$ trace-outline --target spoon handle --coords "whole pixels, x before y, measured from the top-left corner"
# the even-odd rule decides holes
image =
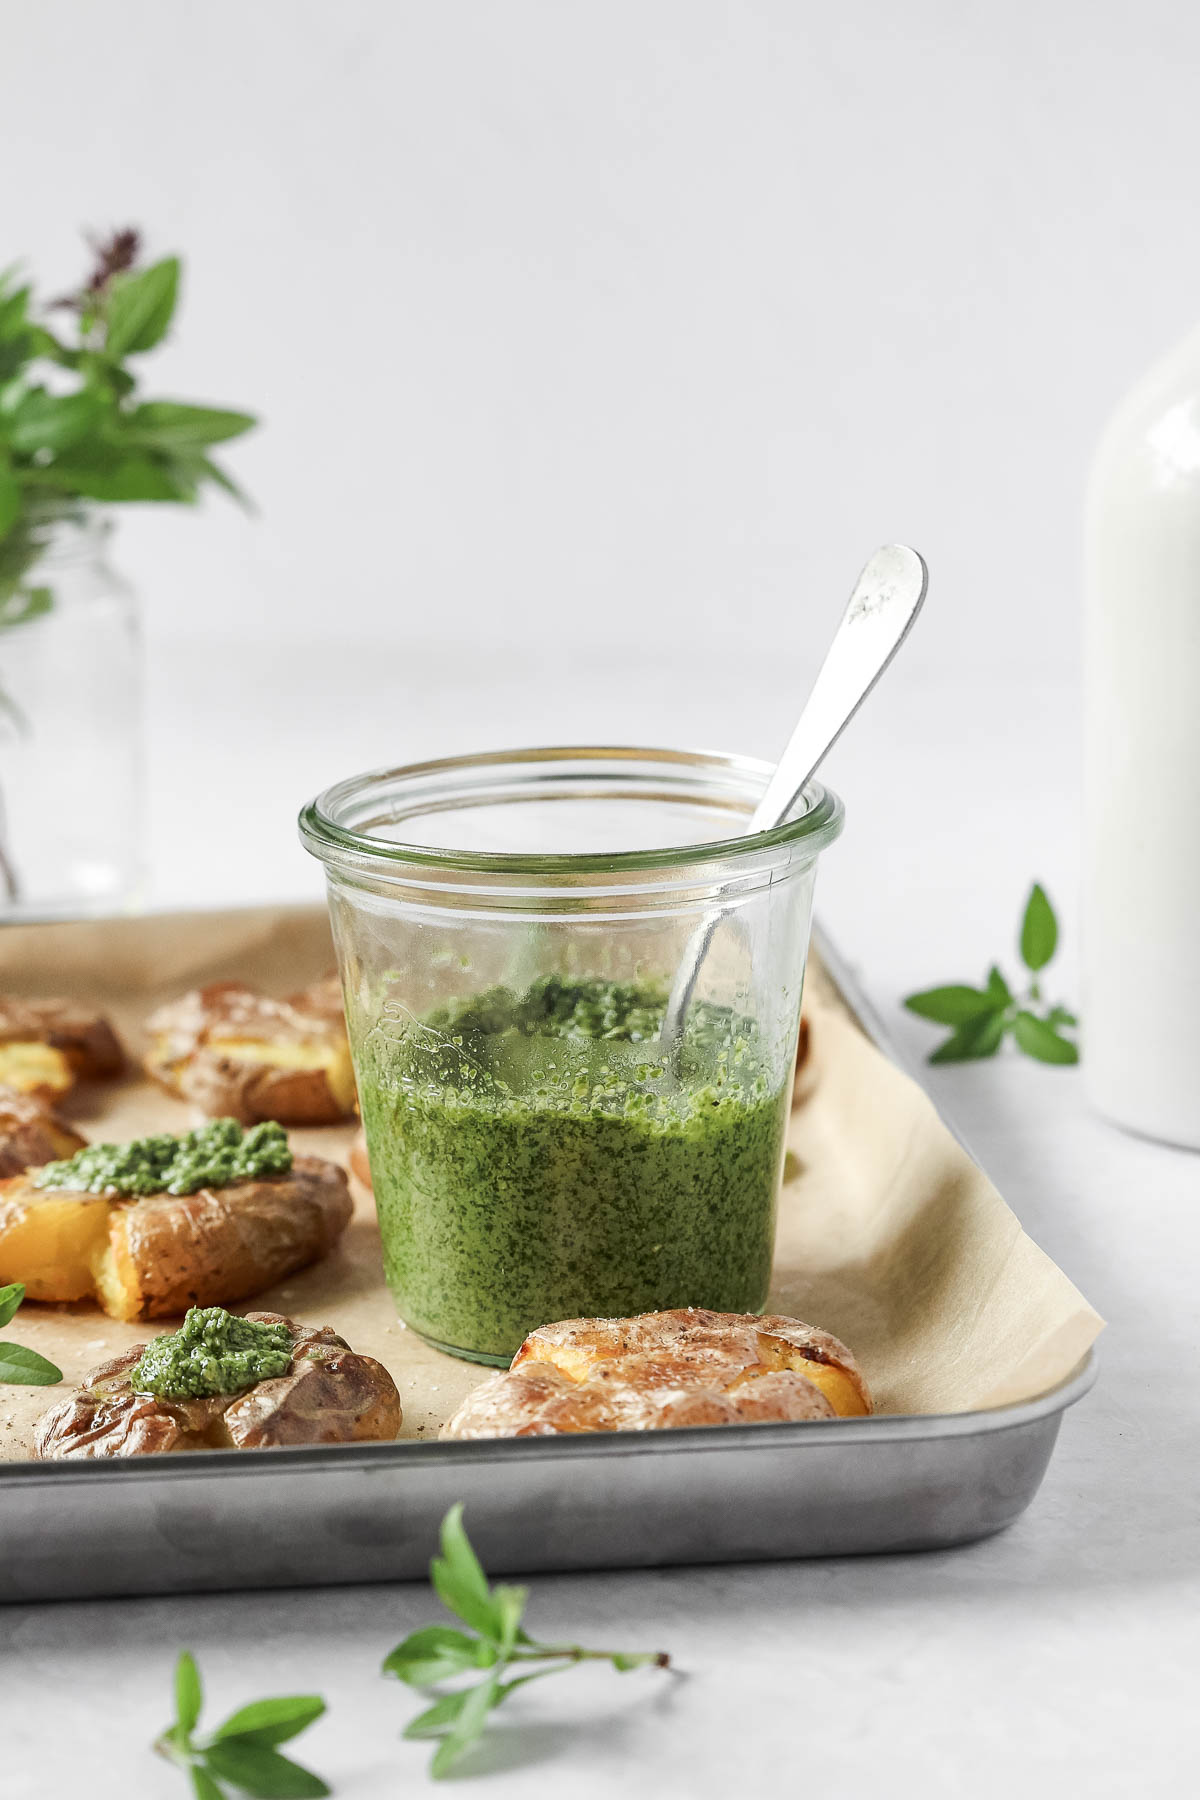
[[[803,787],[878,680],[913,625],[925,597],[929,575],[921,555],[900,544],[878,549],[864,568],[796,728],[747,827],[747,836],[767,830],[786,821]],[[724,914],[718,912],[703,921],[689,937],[674,979],[659,1037],[664,1053],[674,1058],[702,964]]]
[[[770,829],[786,820],[801,790],[884,672],[914,623],[926,595],[928,579],[926,565],[918,553],[900,544],[880,548],[865,565],[796,728],[747,827],[747,835]]]

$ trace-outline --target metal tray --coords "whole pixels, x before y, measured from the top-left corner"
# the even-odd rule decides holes
[[[539,1439],[203,1453],[125,1463],[0,1463],[0,1601],[400,1580],[424,1574],[441,1515],[460,1499],[486,1566],[497,1573],[757,1560],[943,1548],[982,1538],[1009,1525],[1030,1504],[1048,1465],[1065,1409],[1087,1392],[1097,1374],[1094,1351],[1065,1382],[1031,1402],[979,1412]],[[900,1060],[856,982],[826,938],[820,939],[820,955],[846,1004],[870,1038],[894,1060]]]

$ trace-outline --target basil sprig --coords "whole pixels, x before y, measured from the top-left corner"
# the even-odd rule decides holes
[[[1027,901],[1019,934],[1020,957],[1031,977],[1023,993],[1015,994],[997,965],[991,967],[984,987],[952,983],[909,995],[903,1004],[919,1017],[953,1028],[928,1059],[933,1065],[992,1057],[1010,1035],[1019,1050],[1042,1063],[1069,1065],[1079,1061],[1079,1045],[1063,1031],[1077,1026],[1079,1020],[1062,1004],[1045,1006],[1039,976],[1056,952],[1059,933],[1055,912],[1042,886],[1034,883]]]
[[[8,1342],[0,1342],[0,1382],[18,1385],[39,1386],[54,1385],[63,1379],[61,1370],[38,1353],[24,1346]],[[21,1282],[0,1286],[0,1327],[8,1324],[16,1314],[25,1296],[25,1286]]]
[[[429,1770],[436,1779],[444,1776],[483,1732],[490,1713],[520,1687],[545,1676],[560,1673],[584,1661],[605,1661],[620,1673],[643,1667],[669,1667],[667,1653],[590,1650],[577,1645],[540,1643],[525,1632],[521,1624],[528,1597],[526,1587],[489,1584],[462,1524],[462,1504],[455,1504],[446,1515],[441,1526],[441,1555],[430,1563],[431,1582],[443,1604],[469,1628],[465,1631],[445,1625],[430,1625],[407,1636],[384,1660],[383,1671],[418,1689],[429,1689],[467,1674],[480,1677],[443,1694],[405,1727],[406,1739],[439,1739]],[[546,1665],[528,1671],[529,1663]]]
[[[280,1753],[276,1746],[302,1733],[326,1711],[324,1699],[315,1695],[286,1696],[254,1702],[234,1712],[208,1737],[197,1742],[195,1735],[204,1701],[201,1680],[194,1657],[186,1650],[178,1658],[174,1675],[175,1720],[156,1741],[154,1749],[188,1774],[195,1800],[224,1800],[228,1787],[253,1796],[293,1800],[316,1800],[332,1791],[322,1778]]]

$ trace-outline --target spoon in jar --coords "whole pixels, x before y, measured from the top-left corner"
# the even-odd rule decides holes
[[[921,555],[904,545],[887,545],[873,555],[862,572],[800,718],[745,832],[748,837],[786,823],[803,789],[884,672],[916,620],[927,592],[928,572]],[[687,942],[672,986],[660,1035],[660,1049],[674,1059],[702,965],[719,924],[728,914],[719,911],[701,924]]]

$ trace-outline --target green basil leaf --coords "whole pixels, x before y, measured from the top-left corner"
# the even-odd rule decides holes
[[[267,1699],[247,1705],[231,1715],[213,1733],[213,1741],[234,1737],[269,1746],[286,1741],[303,1731],[326,1711],[326,1703],[322,1697],[314,1695],[298,1695]]]
[[[909,996],[903,1001],[906,1008],[921,1017],[940,1023],[961,1025],[992,1013],[996,1007],[996,998],[991,992],[960,984],[954,984],[922,991]]]
[[[13,450],[20,455],[32,455],[38,452],[60,453],[78,443],[94,429],[105,407],[105,401],[98,393],[86,390],[69,395],[54,395],[42,389],[34,389],[27,393],[11,420],[8,435]]]
[[[1005,978],[997,965],[992,965],[988,976],[987,991],[998,1005],[1005,1006],[1011,1004],[1013,997],[1011,990]]]
[[[1066,1008],[1060,1005],[1052,1007],[1045,1022],[1055,1029],[1061,1026],[1074,1027],[1078,1025],[1078,1018]]]
[[[1029,896],[1022,923],[1020,938],[1020,953],[1027,967],[1035,974],[1053,958],[1057,944],[1058,930],[1055,914],[1048,898],[1040,884],[1035,883]]]
[[[320,1777],[271,1748],[244,1739],[232,1738],[215,1741],[206,1747],[203,1753],[209,1768],[220,1778],[263,1800],[316,1800],[332,1791]]]
[[[191,501],[194,497],[194,488],[180,480],[167,465],[148,454],[133,452],[90,461],[55,463],[53,474],[55,483],[81,496],[106,501]]]
[[[31,357],[46,359],[66,368],[75,368],[79,366],[82,353],[67,346],[43,325],[35,324],[31,327],[29,353]]]
[[[63,1380],[62,1371],[38,1353],[21,1345],[0,1342],[0,1381],[17,1385],[36,1386],[54,1385]]]
[[[18,1282],[0,1286],[0,1327],[8,1324],[15,1315],[24,1299],[25,1293],[25,1285]]]
[[[12,590],[0,600],[0,630],[15,628],[53,610],[53,592],[48,586]]]
[[[226,492],[247,512],[253,513],[255,509],[252,502],[246,494],[221,467],[208,458],[198,458],[198,473]]]
[[[470,1543],[462,1523],[463,1503],[456,1503],[446,1514],[441,1527],[442,1556],[431,1561],[430,1573],[433,1586],[447,1608],[474,1629],[481,1632],[495,1643],[499,1637],[500,1623],[485,1574]]]
[[[982,1059],[994,1055],[1002,1042],[1007,1026],[1005,1014],[1002,1008],[980,1019],[973,1020],[961,1026],[928,1057],[931,1065]]]
[[[1022,1010],[1017,1015],[1013,1027],[1014,1037],[1020,1049],[1027,1055],[1045,1063],[1064,1065],[1076,1064],[1079,1059],[1078,1046],[1061,1036],[1049,1022],[1038,1018],[1030,1012]]]
[[[382,1665],[384,1671],[415,1687],[431,1686],[465,1671],[481,1667],[480,1652],[486,1652],[488,1661],[496,1661],[496,1651],[476,1638],[447,1626],[432,1626],[411,1634],[389,1654]]]
[[[125,420],[125,430],[142,441],[166,448],[201,446],[231,439],[253,428],[258,422],[253,416],[239,412],[174,402],[148,402],[136,408]]]
[[[444,1736],[455,1723],[473,1688],[465,1688],[456,1692],[439,1697],[433,1704],[409,1722],[402,1734],[405,1739],[419,1739]]]
[[[7,473],[0,472],[0,541],[7,536],[20,515],[22,504],[21,488],[15,477]]]
[[[174,1691],[178,1727],[185,1734],[190,1734],[194,1731],[201,1712],[203,1700],[201,1681],[195,1659],[189,1651],[182,1651],[177,1661],[174,1676]]]
[[[225,1800],[225,1796],[215,1780],[201,1766],[194,1764],[190,1768],[191,1779],[196,1800]]]
[[[180,272],[179,259],[169,257],[139,272],[122,275],[113,280],[107,298],[105,348],[110,357],[119,358],[153,348],[166,335],[177,300]]]
[[[441,1779],[482,1734],[489,1713],[500,1697],[498,1690],[498,1678],[494,1672],[476,1686],[467,1690],[455,1721],[436,1749],[430,1763],[430,1773],[436,1779]]]
[[[525,1587],[499,1584],[492,1588],[491,1596],[497,1619],[497,1642],[501,1657],[506,1658],[516,1643],[521,1622],[528,1599],[529,1590]]]

